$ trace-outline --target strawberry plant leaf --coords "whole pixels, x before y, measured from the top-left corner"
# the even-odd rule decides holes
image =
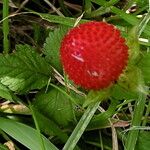
[[[65,35],[69,28],[68,26],[62,26],[58,28],[54,30],[55,31],[49,33],[49,36],[48,36],[44,45],[44,54],[45,54],[48,61],[48,63],[49,61],[51,65],[59,71],[63,70],[62,69],[62,67],[60,61],[59,52],[61,41],[64,35]]]
[[[0,67],[1,65],[0,74],[0,80],[2,84],[7,86],[13,91],[21,92],[25,92],[29,90],[38,89],[40,89],[46,85],[50,77],[51,73],[51,69],[49,65],[44,58],[43,58],[37,53],[36,53],[34,49],[27,45],[18,45],[15,53],[8,55],[0,55]]]
[[[67,134],[63,132],[59,126],[53,121],[48,118],[44,115],[39,112],[35,109],[34,108],[36,118],[41,131],[42,132],[46,134],[47,135],[52,136],[56,136],[64,143],[66,142],[68,138]]]
[[[12,97],[10,91],[7,87],[0,83],[0,97],[5,99],[8,100],[12,101]]]
[[[139,64],[138,65],[140,69],[141,69],[146,83],[149,84],[150,84],[150,52],[146,53],[144,53],[143,57]]]
[[[50,118],[56,122],[60,125],[66,126],[73,121],[74,116],[73,113],[73,105],[72,105],[70,100],[62,93],[56,89],[51,89],[46,93],[42,93],[42,92],[37,95],[36,98],[34,105],[37,109],[38,110],[43,114]]]

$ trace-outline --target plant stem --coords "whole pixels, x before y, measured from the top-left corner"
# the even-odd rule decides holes
[[[8,38],[9,30],[9,22],[8,18],[5,17],[8,17],[9,9],[9,1],[7,0],[3,0],[3,20],[4,18],[3,25],[3,37],[4,35],[3,42],[3,53],[7,54],[9,51],[9,42]]]

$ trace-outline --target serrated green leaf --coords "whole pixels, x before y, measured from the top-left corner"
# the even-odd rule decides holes
[[[41,93],[38,95],[37,96],[34,105],[41,113],[52,119],[60,125],[65,126],[66,126],[73,121],[74,116],[73,113],[73,107],[70,100],[62,93],[56,89],[52,89],[46,93]]]
[[[68,26],[62,26],[56,29],[52,32],[49,33],[49,36],[48,36],[44,45],[44,54],[45,54],[48,61],[49,61],[51,65],[59,71],[63,70],[62,69],[61,63],[60,62],[60,58],[59,54],[61,41],[64,35],[65,35],[69,28]]]
[[[138,65],[139,67],[142,71],[142,73],[144,77],[146,83],[149,84],[150,84],[150,52],[146,53],[144,53],[143,57],[139,63]]]
[[[150,132],[148,131],[142,131],[144,132],[140,132],[140,135],[139,133],[137,144],[135,149],[138,150],[149,150],[150,146]]]
[[[9,89],[4,86],[4,85],[0,83],[0,97],[5,98],[3,99],[10,100],[11,102],[12,98],[12,97]]]
[[[35,89],[40,89],[46,85],[50,77],[51,73],[51,69],[49,65],[44,58],[42,58],[38,53],[37,54],[33,48],[27,45],[18,45],[15,53],[8,55],[0,55],[0,67],[1,65],[0,72],[0,80],[2,84],[8,86],[12,91],[23,92],[24,92]]]
[[[36,150],[38,149],[36,148],[41,149],[41,143],[38,141],[40,141],[39,136],[36,130],[24,124],[14,121],[0,117],[0,129],[1,129],[9,135],[11,136],[19,142],[31,150]],[[45,148],[45,150],[58,150],[48,139],[43,136],[42,136]]]

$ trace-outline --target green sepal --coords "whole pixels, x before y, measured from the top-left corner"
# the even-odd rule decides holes
[[[89,91],[88,95],[87,96],[83,105],[83,107],[86,107],[92,103],[94,103],[98,101],[101,101],[109,97],[110,95],[110,88],[107,88],[99,91],[95,91],[93,90]]]
[[[129,31],[127,40],[127,44],[129,48],[129,62],[127,63],[131,64],[135,64],[138,57],[140,53],[140,47],[138,39],[138,30],[137,26],[135,26]]]

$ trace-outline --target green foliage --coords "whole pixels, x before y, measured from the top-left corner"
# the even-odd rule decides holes
[[[127,44],[129,48],[129,63],[134,64],[132,63],[136,63],[136,59],[139,55],[140,51],[140,46],[138,42],[138,30],[137,26],[135,26],[129,31],[127,40]]]
[[[9,19],[8,18],[6,20],[6,17],[8,17],[9,14],[9,2],[6,0],[4,0],[3,3],[3,20],[5,17],[5,20],[3,22],[3,36],[4,34],[3,43],[3,50],[4,48],[3,52],[7,54],[9,51],[9,41],[8,37],[9,31]]]
[[[44,20],[48,21],[49,22],[58,23],[62,25],[66,25],[72,27],[73,27],[77,19],[78,18],[65,17],[61,16],[53,15],[42,13],[33,12],[34,14],[38,15]],[[83,19],[79,22],[82,23],[89,21],[88,20]]]
[[[0,107],[6,102],[7,108],[12,108],[16,111],[5,111],[5,108],[1,110],[0,115],[6,118],[0,117],[0,144],[0,149],[8,149],[2,144],[6,141],[12,140],[17,149],[23,149],[22,145],[29,149],[34,150],[58,150],[50,141],[51,141],[61,149],[67,149],[72,150],[75,146],[75,150],[92,149],[117,149],[112,143],[118,139],[119,150],[123,150],[123,144],[125,144],[127,150],[133,149],[138,150],[148,150],[150,146],[149,140],[150,136],[149,132],[140,130],[141,129],[150,129],[146,127],[141,127],[141,125],[150,125],[148,118],[143,124],[143,118],[147,118],[150,109],[150,104],[146,105],[149,100],[147,88],[150,84],[150,53],[143,50],[149,49],[150,26],[149,22],[150,14],[149,8],[150,6],[148,0],[126,0],[122,1],[116,0],[84,0],[84,6],[82,6],[81,1],[76,1],[75,4],[71,2],[67,3],[60,0],[56,3],[53,1],[46,1],[34,0],[30,2],[30,5],[20,1],[11,1],[11,3],[5,0],[3,4],[3,10],[1,9],[0,14],[5,20],[0,21],[0,32],[1,33],[0,47],[3,54],[0,54]],[[128,47],[130,48],[128,66],[123,75],[111,88],[109,92],[105,92],[106,88],[100,91],[93,92],[79,88],[77,89],[71,85],[63,75],[59,52],[61,41],[67,31],[77,23],[82,23],[93,20],[104,21],[113,24],[121,30],[122,35],[126,37]],[[129,133],[127,136],[127,142],[123,143],[121,138],[119,132],[123,130],[131,122]],[[22,10],[29,11],[24,15],[15,16],[11,22],[9,17],[7,19],[9,7],[10,14],[14,14],[14,10],[18,9],[22,14]],[[17,109],[23,102],[28,108],[28,101],[31,105],[28,115],[23,111]],[[136,2],[137,7],[129,14],[125,12]],[[51,68],[54,67],[59,73],[56,80]],[[101,99],[107,99],[100,104],[95,103]],[[112,137],[115,133],[114,129],[119,137]],[[12,120],[13,119],[23,122],[23,124]],[[136,130],[132,130],[132,126],[136,126]],[[14,48],[19,43],[24,43],[24,45],[19,45]],[[112,128],[112,135],[110,134],[112,125],[115,129]],[[31,128],[36,125],[37,130]],[[55,29],[49,32],[48,28]],[[147,39],[142,41],[139,37]],[[41,131],[47,138],[40,134]],[[136,15],[142,15],[141,19]],[[146,112],[144,117],[143,112]],[[72,129],[77,125],[74,130]],[[23,145],[18,144],[19,142]]]
[[[77,125],[73,131],[71,135],[67,141],[63,148],[63,150],[73,150],[78,141],[81,137],[83,133],[88,125],[90,121],[94,115],[94,114],[98,108],[100,103],[101,102],[97,102],[93,103],[90,105],[88,107],[79,121]]]
[[[136,93],[141,92],[145,93],[146,92],[143,85],[144,85],[144,81],[143,76],[141,71],[138,67],[134,66],[129,66],[128,69],[121,78],[118,82],[119,85],[124,88],[128,91],[133,92],[133,93],[136,92]]]
[[[62,71],[62,67],[60,61],[60,55],[59,53],[61,41],[63,37],[66,33],[68,31],[68,27],[66,26],[62,26],[56,29],[52,32],[49,33],[49,36],[48,36],[44,45],[44,54],[46,55],[46,59],[49,61],[51,65],[59,71]]]
[[[113,99],[112,98],[111,103],[109,107],[106,111],[94,116],[89,124],[87,128],[87,130],[92,130],[96,129],[107,128],[109,125],[110,127],[110,122],[109,120],[113,115],[114,114],[116,113],[116,109],[119,102],[118,100]],[[112,120],[110,121],[114,122],[117,120]]]
[[[42,58],[38,53],[37,54],[33,48],[27,45],[18,45],[16,48],[16,52],[10,55],[0,55],[0,67],[1,65],[0,74],[0,80],[2,84],[8,86],[10,90],[18,92],[24,92],[35,89],[40,89],[45,86],[46,86],[51,75],[51,71],[50,67],[43,57]]]
[[[13,121],[9,119],[7,119],[0,117],[0,129],[1,129],[18,141],[28,148],[32,150],[37,150],[37,148],[41,148],[41,143],[37,141],[40,141],[40,137],[38,135],[37,131],[34,129],[28,126],[18,122]],[[48,139],[43,136],[42,137],[44,143],[45,149],[46,150],[58,150]]]
[[[138,137],[137,144],[135,148],[137,150],[148,150],[150,146],[150,139],[149,141],[150,137],[150,132],[148,131],[141,131]]]
[[[52,119],[60,125],[65,126],[67,126],[69,123],[74,122],[74,115],[73,104],[71,104],[71,101],[62,93],[56,89],[52,89],[45,93],[43,92],[36,96],[36,99],[34,105],[39,111],[48,117]]]
[[[141,0],[143,1],[139,0],[136,0],[137,5],[142,8],[143,7],[148,6],[148,1],[146,0]]]
[[[38,124],[41,131],[50,136],[56,136],[64,143],[66,142],[68,138],[67,134],[62,131],[61,129],[56,123],[46,116],[40,113],[35,109],[34,110],[36,119],[37,119]]]
[[[118,85],[115,85],[112,90],[111,97],[115,98],[113,99],[121,100],[126,99],[127,100],[131,99],[135,99],[139,96],[138,95],[137,93],[132,91],[128,89],[125,89]]]
[[[141,70],[142,70],[142,73],[144,77],[146,83],[149,84],[150,84],[150,52],[147,52],[143,54],[143,56],[138,65]]]
[[[98,91],[92,91],[94,90],[89,91],[88,96],[87,94],[86,100],[83,105],[83,107],[86,107],[92,103],[95,103],[97,101],[104,100],[108,98],[109,96],[110,91],[109,87],[106,91],[106,89]]]
[[[9,150],[7,146],[0,144],[0,149],[3,150]]]
[[[1,97],[8,100],[12,100],[12,98],[10,90],[8,88],[7,89],[5,85],[4,87],[4,85],[0,83],[0,97]]]

